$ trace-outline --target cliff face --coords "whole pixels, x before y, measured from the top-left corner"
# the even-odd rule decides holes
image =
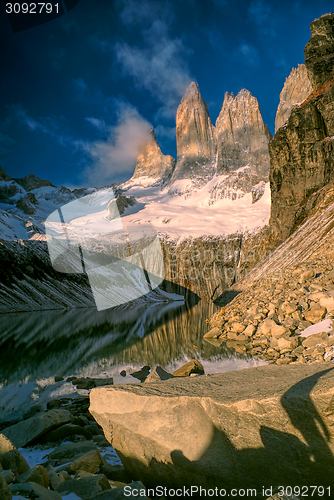
[[[172,178],[172,182],[179,179],[193,179],[197,177],[200,179],[209,180],[214,175],[215,169],[216,147],[214,128],[211,122],[207,106],[205,102],[202,98],[197,84],[193,81],[188,88],[178,108],[176,118],[177,164]]]
[[[158,181],[165,181],[169,179],[175,167],[175,161],[172,156],[163,154],[157,142],[153,128],[150,133],[151,135],[151,140],[143,146],[138,155],[135,170],[132,178],[135,179],[142,177],[147,177],[156,179]]]
[[[327,80],[334,75],[334,13],[332,14],[327,14],[312,22],[310,26],[311,30],[311,38],[305,48],[305,65],[306,65],[309,78],[313,86],[324,83]]]
[[[333,27],[334,15],[325,15],[311,24],[311,39],[308,43],[305,50],[305,62],[309,78],[312,83],[317,85],[315,89],[303,103],[293,109],[286,126],[279,129],[270,144],[269,149],[271,162],[270,179],[272,201],[270,225],[274,232],[276,240],[279,243],[288,237],[293,231],[306,217],[316,202],[316,196],[310,196],[334,179],[334,69],[332,62],[331,73],[329,61],[334,61],[334,36]]]
[[[238,169],[247,165],[251,166],[253,173],[259,176],[259,180],[267,180],[269,171],[269,162],[268,145],[271,135],[267,127],[263,121],[257,99],[246,89],[242,89],[235,97],[233,94],[226,93],[221,111],[216,122],[217,160],[217,174],[225,174]]]
[[[313,89],[313,87],[308,77],[306,66],[303,64],[299,64],[297,68],[293,68],[290,74],[286,79],[280,95],[280,100],[276,115],[275,124],[275,132],[286,123],[291,113],[293,106],[300,103],[306,99]]]

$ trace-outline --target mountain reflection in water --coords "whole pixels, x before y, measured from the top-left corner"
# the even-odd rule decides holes
[[[127,376],[124,380],[119,374],[125,368],[128,374],[144,365],[153,366],[159,364],[171,371],[192,358],[200,359],[204,366],[206,373],[238,369],[253,365],[255,361],[244,355],[235,354],[234,350],[223,345],[218,348],[205,341],[202,336],[209,328],[206,321],[218,308],[213,302],[202,300],[192,306],[180,301],[150,304],[144,303],[123,305],[116,308],[98,312],[92,308],[1,315],[0,350],[0,398],[3,402],[12,400],[12,411],[15,411],[14,394],[18,388],[28,394],[28,384],[36,392],[36,386],[54,384],[55,375],[66,377],[71,375],[96,377],[113,376],[115,383],[136,382],[135,378]],[[5,404],[0,404],[2,412],[7,413]]]

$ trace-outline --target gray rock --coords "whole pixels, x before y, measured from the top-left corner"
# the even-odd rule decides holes
[[[121,465],[116,465],[106,464],[101,466],[99,472],[103,474],[110,480],[124,482],[124,483],[128,482],[128,477],[126,472],[123,466]]]
[[[9,484],[14,481],[15,477],[14,472],[13,474],[12,470],[3,470],[1,473],[1,475],[5,481]]]
[[[97,449],[89,452],[81,456],[74,461],[70,465],[70,471],[74,471],[83,470],[90,473],[94,474],[98,471],[100,467],[104,462],[101,455]]]
[[[84,436],[88,440],[92,438],[92,433],[87,430],[81,426],[68,423],[68,424],[63,425],[54,430],[48,432],[41,437],[40,441],[44,443],[54,442],[71,438],[72,436],[76,436],[80,435]]]
[[[1,463],[4,469],[8,470],[12,470],[12,471],[16,477],[23,473],[29,470],[30,468],[27,462],[18,450],[14,449],[6,453],[5,455],[1,456]]]
[[[1,500],[11,500],[12,498],[12,493],[10,488],[4,478],[0,475],[0,496]]]
[[[70,413],[66,410],[59,409],[55,409],[22,421],[3,430],[3,434],[10,439],[15,446],[19,447],[23,447],[35,441],[40,437],[49,431],[62,425],[70,421],[72,417]]]
[[[93,441],[83,441],[85,442],[72,443],[66,444],[59,447],[52,451],[47,457],[50,460],[55,460],[57,463],[57,465],[60,465],[73,461],[87,453],[91,451],[94,451],[98,450]]]
[[[91,475],[77,479],[71,479],[60,484],[56,489],[63,496],[70,493],[74,493],[84,500],[92,497],[96,498],[96,495],[102,491],[110,489],[110,485],[106,477],[102,473],[97,475]]]
[[[135,481],[130,484],[106,491],[99,493],[93,497],[89,498],[88,500],[122,500],[131,499],[129,500],[147,499],[145,486],[139,481]]]
[[[34,467],[21,474],[16,478],[15,483],[24,483],[33,482],[38,484],[44,487],[44,488],[48,488],[50,480],[47,472],[45,468],[41,465],[38,465]]]
[[[171,378],[174,378],[174,376],[165,370],[160,366],[159,365],[151,369],[150,373],[144,382],[147,383],[151,382],[155,382],[165,380],[167,380]]]
[[[27,498],[33,498],[37,500],[62,500],[61,496],[58,492],[47,489],[33,482],[29,482],[31,483],[11,484],[10,487],[11,490],[14,495],[21,495]]]
[[[147,488],[160,484],[174,488],[189,485],[196,485],[204,487],[249,487],[262,489],[277,484],[315,484],[334,485],[334,478],[328,475],[329,467],[334,466],[334,443],[328,438],[334,431],[333,410],[329,410],[328,403],[334,396],[334,376],[333,363],[293,364],[285,366],[271,365],[193,378],[176,378],[163,384],[129,385],[92,389],[90,396],[90,411],[98,423],[102,426],[107,439],[119,453],[126,471],[143,482]],[[325,435],[315,426],[315,420],[320,421]],[[314,455],[314,462],[310,461],[309,456]]]

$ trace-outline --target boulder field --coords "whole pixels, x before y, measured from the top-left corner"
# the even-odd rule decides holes
[[[117,451],[127,472],[136,480],[141,480],[147,488],[162,485],[172,488],[196,485],[209,488],[215,487],[230,488],[254,488],[302,485],[313,485],[334,486],[333,434],[334,430],[334,378],[333,363],[322,362],[313,364],[269,365],[232,372],[186,378],[178,378],[147,384],[93,388],[90,394],[90,412],[102,427],[106,438]]]

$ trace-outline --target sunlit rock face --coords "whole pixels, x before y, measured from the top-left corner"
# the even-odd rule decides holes
[[[311,38],[307,44],[304,51],[305,57],[305,63],[310,81],[313,86],[324,83],[325,81],[334,76],[334,13],[330,14],[326,14],[315,20],[310,24],[311,32]]]
[[[163,154],[160,147],[157,142],[154,130],[151,128],[150,135],[150,140],[144,144],[139,152],[134,173],[132,179],[137,179],[141,177],[147,177],[156,179],[158,181],[166,181],[171,175],[174,169],[175,161],[172,156]]]
[[[304,102],[292,109],[291,114],[285,127],[279,128],[269,146],[271,164],[270,177],[271,195],[272,199],[270,225],[274,232],[278,243],[287,238],[303,221],[316,203],[316,193],[327,184],[334,179],[334,75],[333,63],[334,57],[334,14],[322,17],[311,24],[311,38],[305,49],[305,63],[310,81],[316,87]]]
[[[214,174],[215,168],[216,146],[214,130],[205,101],[202,98],[197,83],[192,82],[186,91],[177,110],[176,123],[177,162],[173,176],[172,181],[179,179],[190,179],[198,177],[198,179],[209,180]]]
[[[129,475],[141,479],[148,488],[163,484],[167,487],[178,488],[194,486],[230,488],[257,488],[258,492],[275,484],[334,485],[333,476],[328,474],[329,467],[333,467],[333,410],[328,403],[334,396],[334,376],[331,363],[322,362],[309,365],[297,364],[285,366],[270,365],[243,370],[190,378],[177,378],[149,384],[106,387],[92,389],[90,395],[90,412],[103,428],[106,438],[115,447]],[[321,421],[321,427],[326,432],[320,432],[314,421]]]
[[[313,89],[312,85],[309,79],[305,64],[299,64],[297,68],[293,68],[290,74],[286,79],[282,90],[280,94],[280,100],[275,119],[275,132],[286,123],[290,115],[294,105],[299,104],[307,98]]]
[[[222,108],[216,122],[217,160],[217,174],[225,174],[245,166],[250,166],[254,174],[258,175],[260,180],[267,180],[269,171],[269,162],[268,145],[271,135],[266,125],[264,124],[257,99],[247,89],[242,89],[236,96],[226,92]]]

